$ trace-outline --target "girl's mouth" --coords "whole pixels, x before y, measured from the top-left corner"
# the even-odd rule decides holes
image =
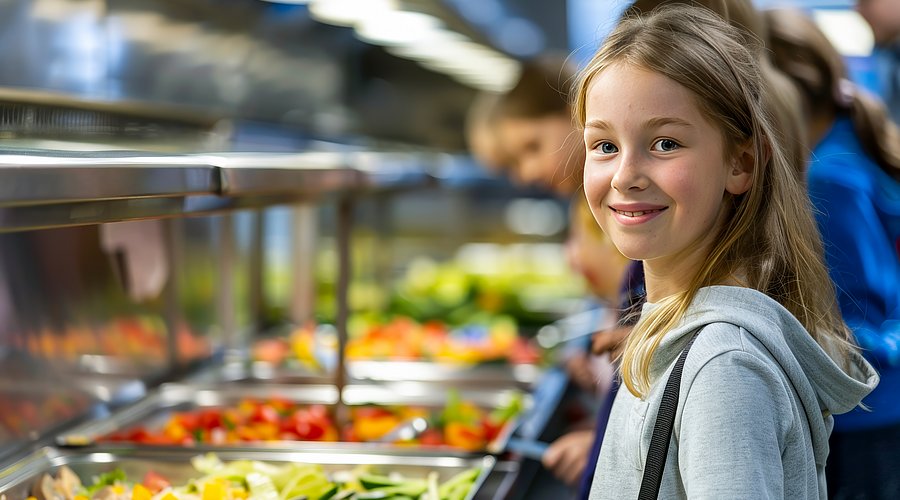
[[[662,208],[646,210],[636,211],[628,211],[620,210],[613,208],[613,211],[621,215],[629,217],[641,217],[641,216],[655,213],[660,212],[666,209],[667,207]]]

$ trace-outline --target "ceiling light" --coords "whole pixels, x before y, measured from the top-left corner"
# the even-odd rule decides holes
[[[309,8],[311,15],[319,21],[340,26],[352,26],[368,17],[375,16],[385,12],[399,9],[396,0],[311,0]]]
[[[433,33],[442,27],[441,21],[433,16],[418,12],[384,10],[374,15],[363,18],[358,21],[355,28],[358,37],[368,42],[384,45],[406,45],[415,44],[428,45]]]
[[[865,57],[871,54],[874,44],[874,39],[871,29],[864,19],[854,10],[813,10],[812,14],[816,23],[836,49],[844,56],[856,56]]]

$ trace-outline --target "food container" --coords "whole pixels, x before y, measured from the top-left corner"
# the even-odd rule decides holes
[[[233,407],[246,400],[260,400],[275,399],[301,405],[324,405],[332,417],[338,413],[338,392],[334,386],[320,385],[296,385],[254,384],[209,385],[165,384],[142,400],[114,413],[108,418],[83,424],[60,436],[57,442],[69,446],[96,443],[112,433],[119,433],[138,426],[157,432],[165,427],[175,413],[214,408]],[[448,392],[434,384],[413,383],[353,385],[345,387],[343,400],[352,413],[354,409],[369,405],[393,406],[406,405],[437,411],[447,403]],[[512,398],[518,398],[526,411],[531,405],[530,396],[510,391],[491,390],[487,391],[468,390],[457,392],[459,398],[485,410],[492,410],[505,404]],[[338,448],[357,447],[387,449],[401,446],[389,443],[339,443],[316,441],[273,440],[241,443],[242,447]],[[498,453],[504,450],[506,443],[518,424],[518,415],[506,420],[483,450],[470,449],[469,451]],[[421,448],[441,453],[454,449],[445,446]],[[402,448],[410,448],[410,444],[403,444]]]
[[[518,337],[515,331],[505,330],[501,340],[492,340],[485,327],[474,325],[451,333],[450,327],[421,324],[407,318],[396,318],[391,322],[381,325],[372,325],[358,338],[350,339],[345,349],[345,364],[348,382],[381,382],[404,381],[443,382],[455,386],[531,389],[541,377],[540,352],[536,345]],[[231,366],[219,373],[236,381],[242,375],[247,382],[299,383],[312,381],[322,377],[333,379],[337,360],[337,342],[335,329],[328,324],[315,327],[283,328],[256,340],[241,370]],[[470,330],[472,335],[463,334]]]
[[[164,477],[174,485],[186,483],[201,476],[191,464],[191,459],[202,452],[194,449],[113,447],[84,449],[65,449],[45,447],[0,469],[0,494],[8,500],[23,500],[29,496],[33,487],[45,473],[56,475],[61,466],[68,466],[86,485],[94,477],[118,468],[129,478],[138,481],[151,471]],[[477,474],[465,498],[469,500],[476,498],[477,492],[489,475],[496,461],[491,456],[443,456],[417,455],[407,450],[401,453],[383,451],[375,453],[368,451],[257,450],[243,449],[216,449],[215,454],[223,463],[238,460],[255,460],[275,465],[294,464],[320,464],[327,475],[334,477],[336,473],[360,466],[371,466],[371,472],[385,475],[397,473],[409,478],[425,478],[430,472],[436,472],[438,481],[443,482],[464,471],[477,469]]]

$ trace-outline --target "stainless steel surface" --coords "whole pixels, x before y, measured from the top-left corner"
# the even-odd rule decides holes
[[[213,384],[220,383],[259,384],[263,383],[270,384],[333,384],[334,376],[324,372],[315,372],[298,368],[289,370],[274,368],[271,364],[263,362],[246,362],[241,359],[228,361],[207,368],[190,376],[190,382]]]
[[[355,38],[352,29],[314,22],[305,5],[274,5],[269,2],[219,2],[215,0],[190,0],[147,2],[142,0],[7,0],[0,3],[0,41],[5,49],[0,56],[0,86],[16,89],[38,89],[96,102],[129,103],[285,126],[279,133],[281,141],[303,142],[308,134],[332,137],[355,133],[458,150],[464,147],[461,124],[474,91],[441,74],[375,48]],[[464,29],[465,23],[455,22],[452,29]],[[421,4],[440,8],[442,1]]]
[[[429,382],[451,386],[462,386],[519,387],[525,389],[533,387],[540,379],[543,369],[536,365],[528,364],[482,364],[474,365],[412,361],[375,361],[353,360],[348,363],[348,373],[351,380],[356,381],[396,382],[411,381]]]
[[[345,391],[346,379],[346,349],[348,342],[348,335],[347,324],[349,313],[349,284],[352,274],[350,251],[351,239],[351,229],[353,222],[353,200],[348,197],[344,197],[338,203],[336,240],[338,265],[335,296],[337,301],[335,325],[337,337],[337,361],[334,373],[334,382],[341,395],[335,413],[337,424],[341,427],[349,421],[349,413],[344,406],[346,399]]]
[[[209,0],[189,0],[174,2],[147,2],[140,0],[8,0],[0,3],[0,40],[7,49],[0,57],[0,85],[58,92],[96,101],[136,101],[147,105],[256,119],[290,123],[312,128],[329,112],[333,114],[346,78],[334,53],[346,53],[353,36],[340,29],[312,22],[302,11],[284,14],[264,3],[223,4]]]
[[[294,199],[289,197],[280,200],[268,198],[264,200],[249,198],[227,198],[215,195],[199,195],[187,197],[137,198],[46,204],[38,205],[21,205],[10,207],[0,207],[0,233],[4,233],[94,225],[105,223],[145,219],[153,219],[217,214],[226,211],[233,211],[280,203],[290,203]]]
[[[48,391],[63,393],[71,389],[76,393],[89,397],[92,401],[96,401],[111,405],[119,405],[135,401],[146,394],[146,386],[140,379],[119,374],[90,373],[72,366],[66,366],[56,362],[50,362],[32,356],[25,352],[8,349],[3,349],[0,353],[0,392],[9,391],[24,393],[31,387],[40,392]],[[17,409],[6,409],[13,413]]]
[[[441,407],[447,402],[447,391],[453,387],[446,385],[417,382],[396,382],[394,383],[364,384],[354,384],[346,386],[343,392],[343,399],[349,405],[359,405],[368,403],[381,405],[404,404],[427,407]],[[479,407],[491,409],[504,405],[518,395],[523,395],[526,412],[531,406],[532,400],[530,396],[515,389],[467,388],[459,388],[458,392],[462,400],[471,402]]]
[[[320,195],[342,190],[359,188],[364,178],[360,171],[348,165],[343,154],[311,152],[291,154],[222,153],[209,157],[209,161],[220,168],[221,182],[221,194],[229,196],[239,196],[252,194],[290,193],[296,195]]]
[[[99,400],[69,384],[50,384],[25,380],[5,381],[0,386],[0,459],[26,447],[48,433],[58,432],[87,418],[104,418],[109,414]]]
[[[129,220],[215,213],[228,210],[298,202],[333,193],[364,190],[384,190],[425,185],[431,178],[426,172],[429,157],[420,154],[367,153],[363,152],[245,153],[164,154],[134,151],[61,151],[0,149],[0,232],[6,232]]]
[[[87,154],[78,154],[73,152],[23,151],[0,150],[0,207],[22,205],[46,204],[92,200],[106,200],[128,198],[172,197],[219,193],[218,170],[198,157],[112,152],[94,152]]]
[[[182,484],[201,475],[190,464],[190,459],[202,451],[194,449],[141,449],[121,447],[103,447],[87,450],[60,449],[45,447],[9,465],[0,471],[0,494],[6,495],[9,500],[22,500],[26,498],[32,485],[43,473],[53,473],[59,467],[67,465],[84,481],[90,481],[93,476],[119,468],[130,478],[139,480],[151,469],[167,478],[174,484]],[[479,467],[480,473],[466,499],[477,499],[477,492],[487,479],[496,463],[493,457],[419,455],[408,450],[404,452],[354,450],[332,451],[310,451],[258,450],[242,449],[216,449],[216,454],[222,461],[245,460],[257,460],[275,464],[288,463],[320,464],[327,474],[350,469],[359,465],[371,465],[383,473],[396,472],[408,477],[424,478],[431,471],[437,471],[439,481],[443,481],[462,471]]]
[[[112,408],[123,406],[134,402],[145,396],[147,392],[147,385],[139,379],[123,377],[115,375],[91,374],[80,374],[70,378],[69,383]]]
[[[524,390],[531,390],[539,383],[544,371],[541,366],[530,364],[481,364],[473,365],[416,361],[376,361],[350,360],[345,363],[347,371],[347,383],[354,384],[408,382],[423,382],[444,389],[453,387],[468,388],[508,389],[517,388]],[[328,371],[315,371],[299,366],[276,366],[264,361],[247,362],[238,360],[209,368],[197,376],[209,382],[271,383],[281,384],[300,383],[332,383],[335,377]]]

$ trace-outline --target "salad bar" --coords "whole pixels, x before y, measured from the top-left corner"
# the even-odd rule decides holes
[[[61,178],[48,190],[0,193],[4,222],[0,227],[0,314],[0,365],[0,500],[237,500],[412,500],[507,500],[519,481],[532,481],[522,449],[545,450],[543,431],[559,410],[569,380],[552,366],[551,355],[523,325],[541,324],[551,312],[518,316],[529,302],[518,280],[497,288],[501,280],[443,272],[429,274],[416,265],[386,310],[361,310],[350,305],[350,243],[354,203],[370,195],[396,194],[431,176],[407,175],[406,167],[421,159],[355,155],[131,155],[107,152],[97,157],[31,154],[0,159],[0,173],[11,180]],[[303,286],[315,273],[298,267],[319,265],[302,238],[318,239],[317,228],[303,225],[316,204],[337,201],[331,222],[334,264],[322,298]],[[283,240],[265,234],[267,209],[287,210],[293,238],[287,253],[266,247]],[[291,290],[285,304],[265,304],[281,290]],[[268,269],[265,261],[280,256],[292,265]],[[398,168],[371,168],[373,160],[395,163]],[[330,315],[305,302],[313,296]]]
[[[389,453],[223,449],[199,454],[196,450],[116,448],[96,448],[89,451],[69,450],[49,447],[40,450],[21,462],[17,468],[0,473],[0,498],[11,500],[30,498],[41,500],[62,499],[71,500],[88,498],[102,500],[128,499],[203,500],[254,498],[271,500],[290,499],[374,499],[465,500],[472,499],[493,468],[495,461],[492,457],[450,456],[419,456],[412,453],[398,454]]]

